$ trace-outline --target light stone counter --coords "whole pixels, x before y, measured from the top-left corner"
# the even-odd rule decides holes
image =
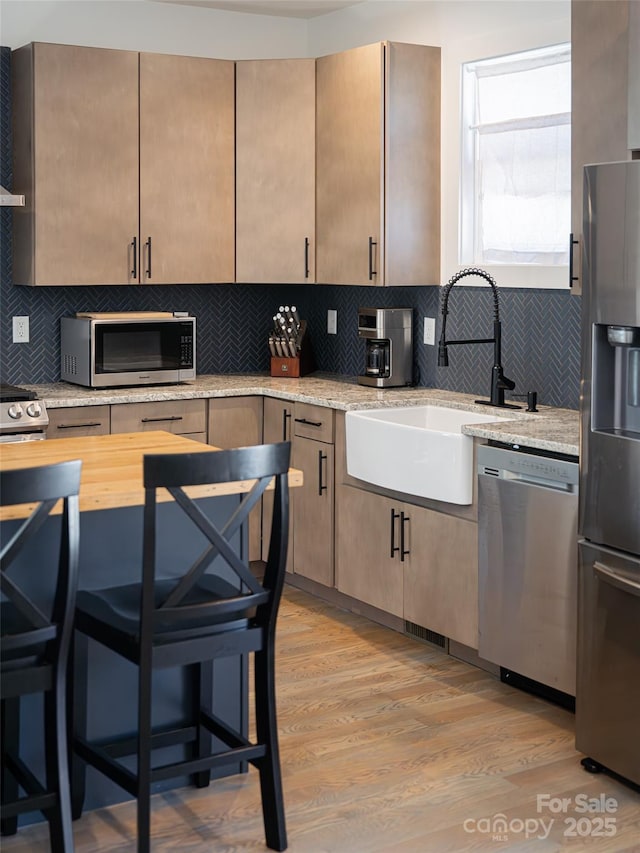
[[[50,409],[78,406],[188,399],[260,395],[324,406],[344,411],[428,404],[468,409],[486,414],[495,410],[497,423],[463,426],[463,432],[472,436],[577,456],[579,441],[579,418],[578,411],[541,406],[538,413],[526,413],[524,406],[521,410],[497,409],[474,405],[477,396],[430,388],[401,388],[381,390],[359,385],[354,377],[343,377],[327,374],[316,374],[298,379],[286,378],[273,378],[265,374],[201,375],[193,383],[150,387],[94,390],[66,383],[59,383],[23,386],[35,391]]]

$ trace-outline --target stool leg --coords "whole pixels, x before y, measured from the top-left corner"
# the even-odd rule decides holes
[[[57,802],[48,815],[51,847],[52,853],[68,853],[73,850],[73,833],[71,823],[71,808],[68,757],[66,697],[66,686],[63,667],[56,667],[55,680],[52,690],[46,692],[44,704],[45,714],[46,771],[47,789],[57,791]]]
[[[286,828],[277,733],[274,660],[273,647],[255,652],[255,696],[257,741],[267,745],[267,754],[258,764],[260,779],[262,806],[266,843],[271,850],[284,851],[287,847]]]
[[[8,699],[3,699],[0,704],[1,725],[2,767],[1,779],[2,787],[2,804],[18,800],[18,782],[8,768],[5,753],[12,744],[17,753],[19,742],[19,733],[20,697],[15,697]],[[17,815],[0,820],[0,831],[2,835],[14,835],[17,831],[18,820]]]
[[[88,669],[88,637],[76,630],[73,636],[70,659],[70,665],[73,669],[73,678],[69,679],[68,693],[72,693],[69,705],[71,712],[71,728],[72,734],[69,745],[70,759],[72,820],[78,820],[82,815],[85,797],[86,781],[86,762],[80,758],[73,746],[73,737],[77,736],[85,740],[87,735]]]
[[[137,847],[138,853],[150,853],[150,840],[151,818],[150,807],[151,785],[152,727],[152,671],[150,661],[144,657],[139,663],[138,676],[138,738],[137,761]]]
[[[206,661],[194,665],[189,675],[192,680],[192,695],[193,711],[198,733],[192,752],[194,758],[200,758],[211,754],[212,742],[211,734],[201,723],[201,709],[211,711],[212,705],[213,679],[213,661]],[[211,772],[207,770],[193,774],[193,784],[199,788],[209,787]]]

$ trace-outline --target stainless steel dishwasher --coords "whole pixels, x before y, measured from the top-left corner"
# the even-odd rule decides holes
[[[572,457],[556,457],[514,448],[483,445],[478,448],[479,612],[479,655],[511,673],[565,694],[575,696],[576,671],[578,464]]]

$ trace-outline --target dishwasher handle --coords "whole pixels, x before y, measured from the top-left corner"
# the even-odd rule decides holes
[[[521,483],[524,485],[532,485],[555,490],[569,494],[574,494],[577,490],[577,485],[543,477],[538,477],[534,475],[504,470],[502,478],[511,482]]]
[[[594,570],[601,580],[623,591],[638,597],[640,597],[640,583],[633,580],[620,574],[614,569],[601,562],[597,561],[594,564]]]

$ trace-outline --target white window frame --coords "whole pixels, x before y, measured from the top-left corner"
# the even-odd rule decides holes
[[[461,264],[477,264],[490,265],[480,259],[479,242],[479,232],[481,215],[480,194],[480,171],[482,167],[478,152],[480,135],[487,132],[566,125],[571,123],[571,113],[569,112],[522,118],[482,125],[478,119],[478,80],[482,77],[528,70],[553,64],[571,61],[571,47],[570,42],[466,63],[462,63],[461,96],[461,152],[459,214],[459,236],[458,257]],[[566,258],[545,262],[508,261],[505,265],[522,269],[528,267],[551,267],[556,269],[565,267],[568,262],[569,223],[568,222]],[[503,266],[494,261],[495,266]]]

